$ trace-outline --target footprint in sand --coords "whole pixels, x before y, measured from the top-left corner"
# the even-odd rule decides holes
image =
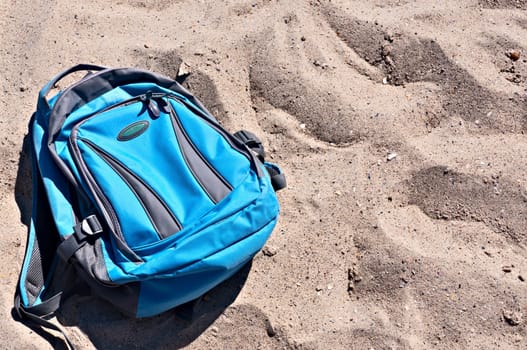
[[[483,8],[496,9],[509,9],[507,8],[515,9],[513,8],[522,9],[527,9],[527,1],[525,0],[479,0],[478,4]]]
[[[321,37],[314,41],[301,35],[300,22],[310,19],[293,17],[284,19],[284,23],[273,23],[271,29],[247,42],[253,49],[249,72],[250,93],[254,105],[257,110],[266,104],[284,111],[294,117],[315,139],[342,146],[364,139],[385,138],[397,138],[394,126],[415,129],[417,133],[424,130],[419,119],[425,117],[427,125],[436,126],[444,119],[456,116],[480,126],[482,131],[491,129],[510,132],[520,132],[527,129],[527,100],[525,96],[500,94],[481,85],[468,71],[454,63],[445,53],[438,42],[403,32],[392,32],[380,25],[343,15],[338,8],[326,5],[322,9],[322,18],[329,24],[329,28],[356,54],[360,64],[351,64],[353,69],[346,68],[346,53],[336,46],[334,42]],[[410,89],[403,89],[399,87],[414,83],[430,83],[437,86],[438,98],[430,100],[425,107],[411,104],[406,95]],[[391,118],[373,118],[380,113],[370,113],[375,109],[381,110]],[[505,78],[518,79],[515,74],[504,72]],[[415,94],[423,93],[428,96],[424,91],[414,90]],[[506,66],[497,69],[511,70]],[[382,85],[383,75],[387,86]],[[499,41],[496,45],[507,44]]]
[[[397,86],[419,82],[430,82],[436,84],[441,89],[442,101],[442,118],[457,115],[467,121],[471,121],[490,128],[510,131],[510,128],[519,125],[521,130],[527,129],[527,100],[523,97],[498,94],[480,85],[468,72],[451,61],[436,41],[400,32],[391,32],[380,25],[342,15],[337,8],[327,6],[324,11],[327,21],[340,38],[363,59],[384,72],[387,83]],[[496,119],[495,115],[499,113],[508,117]],[[499,120],[508,120],[505,125]]]
[[[354,121],[355,112],[349,104],[343,104],[341,99],[312,80],[304,79],[298,66],[306,64],[305,59],[294,63],[288,62],[287,56],[294,57],[299,54],[293,49],[282,48],[282,50],[269,46],[281,40],[272,33],[267,33],[254,41],[262,43],[255,49],[252,62],[249,68],[249,77],[251,96],[254,105],[259,106],[263,101],[276,108],[281,109],[293,116],[309,130],[315,138],[338,145],[353,142],[359,139],[359,133],[349,131],[358,129]]]
[[[473,261],[466,251],[454,249],[448,252],[449,238],[458,239],[454,230],[451,237],[446,236],[442,244],[436,245],[442,239],[427,240],[427,234],[432,235],[434,231],[424,234],[420,238],[418,232],[414,235],[399,226],[420,227],[412,213],[398,211],[399,215],[389,215],[381,220],[380,226],[355,239],[355,244],[359,250],[360,256],[354,271],[361,279],[355,285],[352,295],[371,314],[380,315],[381,311],[385,314],[377,323],[375,328],[383,329],[386,333],[404,341],[409,344],[409,348],[433,348],[439,344],[456,348],[498,348],[498,344],[506,348],[513,348],[514,338],[505,335],[499,339],[492,339],[497,329],[504,334],[511,331],[507,323],[498,321],[504,307],[518,310],[525,302],[523,283],[515,278],[504,279],[501,268],[503,261],[510,261],[511,255],[497,261],[480,252],[480,258]],[[513,254],[515,261],[523,261],[522,256]],[[467,237],[474,232],[465,228]],[[466,247],[466,242],[461,242],[459,247]],[[441,229],[434,234],[442,234]],[[405,213],[410,215],[401,218]]]
[[[473,221],[482,222],[496,232],[510,238],[512,241],[523,245],[527,243],[527,235],[524,230],[527,225],[527,194],[523,192],[520,186],[502,178],[498,175],[488,178],[483,178],[462,174],[441,166],[437,166],[417,171],[407,183],[409,204],[417,206],[430,217],[435,219]]]

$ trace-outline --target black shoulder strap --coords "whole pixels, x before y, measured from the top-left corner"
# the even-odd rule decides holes
[[[271,184],[272,184],[274,190],[277,191],[281,190],[287,187],[286,178],[282,171],[281,171],[279,167],[274,164],[266,162],[264,164],[269,175],[271,180]]]
[[[22,322],[49,328],[61,332],[64,336],[67,346],[73,348],[71,342],[60,328],[49,320],[60,306],[63,288],[71,281],[64,272],[68,268],[66,264],[59,263],[56,254],[57,247],[59,246],[60,240],[51,212],[45,189],[32,147],[31,151],[33,193],[31,223],[28,229],[28,236],[26,246],[26,251],[14,299],[14,310]]]
[[[275,191],[278,191],[285,188],[287,185],[285,176],[278,166],[271,163],[265,162],[265,152],[264,147],[262,143],[258,137],[253,133],[249,131],[245,130],[241,130],[233,134],[234,136],[244,143],[247,147],[255,153],[260,161],[264,164],[270,177],[272,186]]]

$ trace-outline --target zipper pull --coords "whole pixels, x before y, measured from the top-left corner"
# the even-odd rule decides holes
[[[148,90],[145,94],[140,97],[140,100],[144,103],[145,103],[148,110],[152,117],[153,118],[155,119],[159,117],[161,112],[157,103],[152,97],[152,92]]]
[[[158,104],[154,99],[150,99],[148,103],[148,109],[154,119],[158,118],[159,117],[161,112],[160,111]]]
[[[157,98],[156,100],[161,111],[166,114],[170,114],[171,112],[169,102],[164,98]]]

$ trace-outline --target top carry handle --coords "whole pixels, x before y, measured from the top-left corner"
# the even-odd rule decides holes
[[[81,106],[89,102],[105,93],[118,87],[139,82],[144,83],[151,83],[176,92],[184,96],[191,102],[202,110],[212,120],[216,120],[207,109],[192,95],[177,82],[164,76],[140,69],[130,68],[126,68],[106,69],[98,66],[86,65],[80,65],[58,75],[59,78],[76,71],[94,68],[99,71],[64,90],[58,98],[50,112],[49,119],[49,133],[48,144],[52,144],[56,135],[59,131],[68,115]],[[46,86],[42,91],[46,91]]]
[[[61,80],[67,76],[73,73],[80,71],[101,71],[107,68],[101,66],[88,64],[79,64],[77,65],[65,70],[58,74],[47,83],[41,90],[39,94],[38,101],[39,107],[42,106],[47,107],[48,110],[50,107],[46,96],[53,87]]]

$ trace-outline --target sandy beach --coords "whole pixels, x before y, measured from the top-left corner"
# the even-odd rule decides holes
[[[527,349],[527,341],[527,57],[527,0],[293,0],[198,0],[122,0],[66,1],[0,0],[0,93],[0,204],[3,227],[0,239],[0,349],[63,349],[62,342],[52,337],[47,340],[12,318],[13,296],[24,254],[31,207],[31,175],[27,148],[23,147],[28,121],[35,109],[38,91],[54,74],[77,63],[91,63],[111,67],[141,67],[179,80],[232,132],[245,128],[258,134],[265,144],[268,159],[281,165],[287,176],[288,188],[280,192],[281,218],[267,245],[244,270],[206,295],[198,308],[196,321],[186,322],[170,311],[152,318],[136,320],[125,317],[97,298],[77,295],[66,300],[57,318],[78,349]]]

